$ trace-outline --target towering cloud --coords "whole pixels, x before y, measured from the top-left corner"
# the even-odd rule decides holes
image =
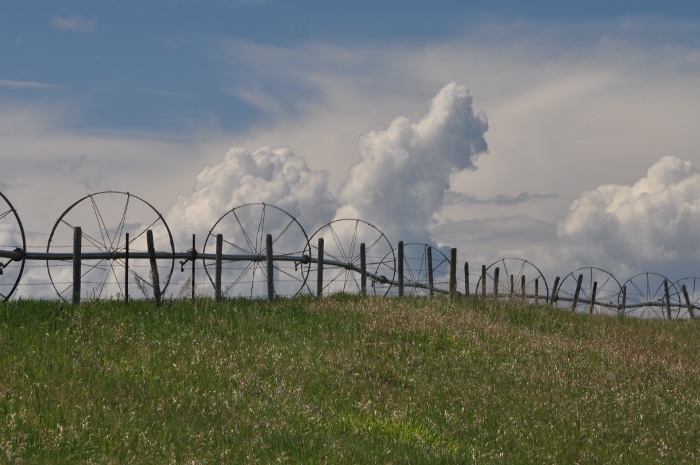
[[[487,144],[484,138],[488,125],[484,114],[475,115],[472,106],[472,99],[466,87],[452,82],[445,86],[434,98],[428,112],[416,123],[411,123],[405,116],[394,119],[386,130],[369,132],[361,138],[359,147],[361,160],[351,168],[349,178],[340,189],[339,199],[343,205],[336,213],[336,218],[360,218],[379,226],[392,240],[429,241],[428,227],[435,212],[441,207],[445,193],[449,188],[450,175],[456,171],[475,168],[474,162],[479,155],[487,152]]]
[[[587,266],[605,267],[622,275],[646,271],[660,272],[676,279],[696,274],[700,254],[700,175],[691,162],[681,160],[671,155],[662,158],[648,170],[647,175],[631,186],[617,185],[605,185],[583,193],[571,205],[567,217],[559,224],[558,233],[575,259]]]

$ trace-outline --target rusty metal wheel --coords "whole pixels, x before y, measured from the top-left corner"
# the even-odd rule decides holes
[[[0,300],[7,301],[16,289],[21,279],[25,265],[26,238],[22,224],[18,214],[16,210],[7,198],[0,191],[0,249],[3,249],[14,254],[21,253],[21,258],[0,258]]]
[[[172,254],[173,258],[164,261],[163,272],[159,272],[160,296],[164,296],[174,268],[174,244],[172,235],[162,215],[150,203],[128,192],[106,191],[85,196],[68,207],[54,224],[47,245],[46,253],[70,253],[72,249],[74,228],[79,226],[82,230],[82,250],[86,257],[82,260],[81,299],[123,298],[126,269],[125,260],[121,258],[89,260],[89,252],[108,253],[121,253],[126,251],[125,233],[129,233],[129,252],[148,252],[146,236],[149,229],[153,231],[155,250]],[[130,296],[153,298],[153,284],[150,264],[147,259],[129,259],[128,268]],[[65,301],[70,300],[73,286],[71,266],[72,260],[46,261],[51,282],[59,297]],[[135,290],[131,284],[136,284]]]
[[[223,238],[223,255],[240,256],[234,260],[226,260],[222,265],[222,295],[230,297],[267,298],[266,235],[271,234],[273,243],[275,294],[282,296],[296,296],[306,288],[310,262],[302,257],[310,258],[311,253],[306,232],[294,216],[279,207],[263,203],[252,203],[239,206],[225,213],[213,226],[206,237],[203,253],[216,253],[216,235],[221,234]],[[208,260],[204,262],[205,270],[213,286],[215,263]]]

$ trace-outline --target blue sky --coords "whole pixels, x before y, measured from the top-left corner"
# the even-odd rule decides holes
[[[685,31],[630,31],[640,41],[695,44],[698,39],[697,23],[700,7],[696,2],[593,1],[589,2],[515,2],[511,1],[479,2],[451,1],[428,2],[226,1],[70,2],[8,2],[0,19],[0,52],[2,59],[0,97],[13,101],[42,101],[69,102],[77,107],[70,124],[78,128],[122,129],[143,130],[177,134],[214,123],[226,130],[242,130],[264,121],[271,116],[223,91],[221,82],[235,72],[256,79],[222,53],[226,41],[246,41],[272,47],[293,47],[314,42],[340,46],[370,46],[374,44],[424,44],[468,36],[475,30],[494,29],[493,38],[485,31],[477,39],[498,40],[499,36],[513,34],[510,39],[517,43],[517,31],[524,27],[572,26],[572,30],[584,29],[568,39],[574,41],[598,40],[597,35],[585,33],[632,18],[647,18],[651,21],[683,21],[691,27]],[[314,98],[313,89],[291,87],[279,89],[292,112],[297,99]]]
[[[202,233],[235,201],[295,201],[309,222],[348,212],[380,215],[350,194],[365,191],[370,200],[403,190],[409,181],[431,193],[416,217],[429,219],[411,232],[433,242],[455,246],[472,261],[488,264],[505,256],[525,257],[551,274],[565,274],[579,266],[600,266],[624,275],[653,269],[675,276],[699,274],[694,265],[699,259],[700,183],[692,166],[700,166],[700,6],[699,2],[613,1],[564,2],[536,1],[341,2],[256,0],[161,1],[136,2],[50,1],[3,2],[0,26],[0,190],[17,206],[33,244],[42,245],[56,218],[69,204],[89,193],[107,190],[131,191],[156,205],[185,239],[193,232]],[[428,115],[438,95],[453,95],[438,105],[455,110],[462,85],[472,98],[459,122],[488,121],[488,128],[482,135],[489,148],[466,163],[454,154],[438,162],[419,150],[411,152],[407,133],[451,137],[430,126]],[[326,195],[323,209],[308,208],[308,192],[275,175],[268,179],[242,169],[223,179],[252,152],[259,161],[283,152],[294,156],[275,170],[295,169],[312,181],[314,195]],[[403,150],[425,173],[421,177],[407,171],[382,172],[381,153],[397,163]],[[381,212],[388,231],[406,223],[395,212],[412,211],[412,204]],[[183,221],[187,207],[201,212],[196,224]]]

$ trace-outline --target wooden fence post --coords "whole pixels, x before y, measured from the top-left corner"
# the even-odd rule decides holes
[[[79,305],[81,296],[81,259],[82,237],[82,230],[80,226],[74,227],[73,246],[73,286],[72,303],[75,305]]]
[[[366,295],[366,280],[367,276],[366,263],[366,248],[365,243],[360,243],[360,256],[361,278],[361,295]]]
[[[618,310],[619,314],[621,315],[625,313],[626,301],[626,285],[622,287],[621,291],[622,297],[622,301],[620,306]]]
[[[399,241],[398,244],[398,293],[399,297],[404,297],[404,245],[403,241]]]
[[[129,284],[129,245],[130,237],[129,232],[125,232],[125,265],[124,288],[124,296],[125,304],[129,304],[129,288],[128,290]]]
[[[486,266],[482,265],[481,275],[482,293],[482,298],[485,299],[486,297]]]
[[[272,302],[275,298],[274,281],[274,272],[273,249],[273,239],[271,234],[266,234],[266,250],[267,272],[267,281],[268,297],[268,301]]]
[[[222,299],[222,258],[223,238],[223,234],[217,234],[216,239],[216,244],[215,271],[215,301],[219,303]]]
[[[494,271],[494,289],[493,296],[494,294],[494,299],[498,299],[499,276],[499,267],[496,267]]]
[[[317,246],[318,250],[317,265],[317,297],[321,297],[323,292],[323,271],[324,249],[324,239],[321,237],[319,237]]]
[[[432,264],[433,263],[432,258],[432,249],[430,246],[426,246],[427,265],[428,279],[429,295],[433,297],[434,289],[434,278]]]
[[[554,281],[552,293],[550,297],[549,305],[552,306],[556,304],[557,298],[558,287],[560,280],[560,278],[561,277],[557,276]]]
[[[156,305],[157,308],[160,308],[162,304],[161,300],[161,296],[159,280],[159,275],[155,256],[155,252],[153,236],[152,230],[148,229],[147,232],[147,242],[149,257],[151,268],[151,276],[153,284],[153,288]]]
[[[694,309],[693,305],[690,301],[686,286],[682,284],[681,288],[689,315],[691,319],[695,319],[694,313]]]
[[[196,274],[196,263],[197,255],[196,248],[195,233],[192,236],[192,255],[191,262],[192,260],[191,269],[191,280],[192,290],[191,295],[193,303],[195,300],[195,294],[196,286],[195,282]]]
[[[470,296],[470,290],[469,273],[469,269],[468,262],[465,262],[464,265],[465,288],[465,296],[468,297]]]
[[[457,289],[457,248],[451,248],[450,255],[450,270],[449,289],[450,297],[453,298],[455,297]]]
[[[535,292],[534,301],[535,305],[539,305],[539,280],[537,277],[535,280],[534,286],[535,284]]]
[[[666,279],[664,281],[665,301],[667,312],[667,316],[670,321],[672,317],[671,313],[671,309],[669,291],[668,283]]]
[[[522,275],[521,278],[521,299],[523,303],[525,302],[526,298],[526,279],[525,275]]]
[[[510,276],[510,280],[509,297],[512,301],[514,297],[514,276],[512,273]]]
[[[593,284],[590,299],[591,297],[591,300],[589,310],[589,314],[593,314],[596,299],[597,289],[597,281],[594,281]]]
[[[580,291],[582,286],[583,276],[584,275],[580,274],[577,281],[577,284],[572,304],[571,309],[572,312],[575,312],[578,303]]]

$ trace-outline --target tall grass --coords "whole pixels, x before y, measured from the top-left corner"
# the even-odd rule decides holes
[[[218,305],[210,300],[168,302],[159,311],[149,302],[93,302],[74,307],[53,302],[21,301],[0,304],[0,459],[10,463],[223,463],[608,463],[697,463],[700,459],[700,371],[697,321],[646,320],[580,315],[546,308],[469,300],[361,298],[343,295],[318,300],[303,298],[265,302],[230,300]]]

